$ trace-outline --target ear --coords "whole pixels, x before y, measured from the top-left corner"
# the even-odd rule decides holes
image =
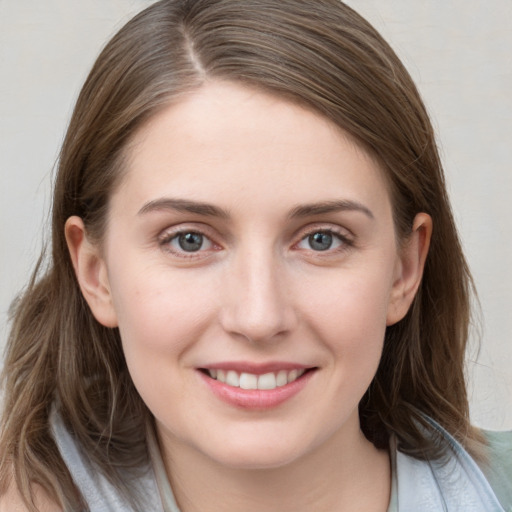
[[[97,321],[107,327],[117,327],[117,318],[111,296],[106,264],[97,245],[88,240],[83,221],[80,217],[72,216],[65,223],[65,235],[75,273],[83,295]]]
[[[395,280],[391,292],[390,302],[388,306],[387,321],[388,326],[395,324],[403,318],[407,313],[419,287],[423,274],[424,267],[429,248],[432,231],[432,219],[427,213],[420,213],[415,216],[411,233],[402,248],[399,254],[395,274]]]

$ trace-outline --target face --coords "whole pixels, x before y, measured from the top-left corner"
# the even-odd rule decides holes
[[[273,467],[289,463],[317,449],[359,435],[357,405],[374,376],[381,354],[386,326],[403,317],[411,300],[406,292],[412,278],[407,258],[398,252],[386,182],[377,164],[341,130],[316,114],[278,98],[232,84],[211,83],[154,117],[139,133],[131,147],[127,173],[111,199],[108,227],[101,252],[89,267],[93,291],[84,291],[98,320],[107,325],[118,325],[129,370],[139,393],[155,417],[160,436],[168,450],[183,447],[230,467]]]

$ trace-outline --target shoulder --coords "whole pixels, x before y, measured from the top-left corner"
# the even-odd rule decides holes
[[[432,429],[426,430],[425,436],[432,436],[443,450],[444,456],[434,459],[415,459],[398,451],[396,455],[396,468],[397,496],[401,509],[418,512],[429,512],[433,510],[464,510],[464,512],[512,512],[512,433],[482,433],[488,440],[487,449],[487,460],[485,464],[477,462],[454,437],[434,421],[428,419]]]
[[[486,477],[501,504],[508,510],[508,508],[512,509],[512,431],[494,432],[496,431],[481,431],[488,443],[488,458],[487,462],[480,465],[482,471]]]
[[[495,462],[500,465],[502,465],[509,470],[512,470],[512,430],[506,431],[495,431],[483,430],[481,431],[488,443],[489,454],[492,459],[491,463]]]
[[[30,510],[25,503],[16,485],[12,481],[5,492],[0,497],[0,512],[29,512]],[[38,512],[63,512],[62,507],[53,501],[44,490],[41,486],[37,485],[33,486],[34,499],[35,505]]]

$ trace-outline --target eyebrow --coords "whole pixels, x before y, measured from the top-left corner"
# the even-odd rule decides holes
[[[343,211],[356,211],[361,212],[371,219],[375,218],[371,210],[362,204],[358,202],[350,200],[334,200],[330,201],[326,201],[296,206],[290,213],[290,218],[299,218]]]
[[[138,213],[140,215],[155,211],[175,210],[176,211],[196,214],[206,216],[225,218],[229,218],[230,216],[226,210],[210,204],[209,203],[199,202],[184,199],[166,198],[162,198],[150,201],[141,208]]]
[[[172,210],[206,216],[226,219],[230,218],[229,212],[212,204],[183,199],[171,198],[161,198],[147,202],[139,211],[138,215],[144,214],[155,211],[161,211]],[[331,200],[297,206],[290,211],[289,218],[299,218],[343,211],[357,211],[361,212],[371,219],[375,218],[370,209],[358,202],[349,200]]]

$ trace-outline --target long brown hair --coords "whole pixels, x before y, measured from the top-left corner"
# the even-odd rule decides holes
[[[39,266],[15,309],[4,368],[5,401],[0,442],[0,494],[14,471],[15,482],[32,510],[31,485],[37,482],[57,501],[74,510],[84,506],[49,432],[48,419],[52,405],[58,402],[64,420],[94,464],[125,493],[131,494],[119,470],[135,470],[146,461],[145,426],[149,413],[131,382],[122,352],[118,330],[104,327],[94,319],[77,285],[64,237],[64,222],[72,215],[82,216],[89,236],[101,243],[112,192],[122,179],[129,143],[138,129],[161,109],[210,79],[244,83],[313,109],[346,130],[379,161],[389,183],[398,238],[406,239],[418,211],[430,214],[435,227],[421,287],[406,318],[387,329],[382,360],[374,380],[360,404],[361,426],[367,437],[378,447],[386,447],[391,432],[397,436],[401,450],[419,458],[439,456],[435,445],[424,438],[423,413],[437,421],[471,451],[479,436],[470,428],[463,365],[470,318],[469,297],[473,284],[462,252],[445,189],[444,178],[431,123],[414,83],[392,49],[365,20],[338,0],[167,0],[157,2],[135,17],[108,43],[96,62],[80,94],[60,156],[53,201],[51,257]]]

